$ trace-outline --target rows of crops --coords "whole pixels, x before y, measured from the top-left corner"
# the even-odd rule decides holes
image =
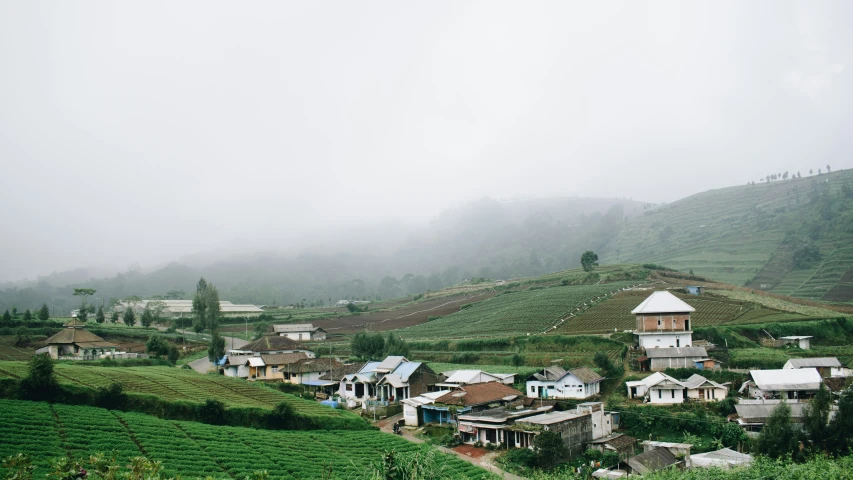
[[[202,402],[208,399],[217,399],[229,406],[271,408],[280,403],[285,402],[291,405],[299,413],[316,417],[355,417],[347,412],[328,408],[316,402],[303,399],[266,387],[241,380],[221,376],[203,375],[190,371],[167,367],[100,367],[57,364],[54,371],[61,383],[79,384],[90,387],[108,386],[112,383],[119,382],[123,385],[125,392],[155,395],[163,399],[172,401],[177,400],[196,402]],[[27,373],[27,364],[22,362],[0,362],[0,377],[23,376]]]
[[[804,315],[763,308],[756,308],[751,304],[719,297],[699,296],[683,294],[675,294],[697,310],[690,316],[695,327],[699,327],[726,324],[739,324],[802,320],[807,319]],[[634,329],[636,323],[635,316],[629,313],[649,295],[649,291],[633,290],[619,293],[570,319],[559,327],[554,333],[578,334],[583,333],[600,333]]]
[[[283,479],[322,478],[324,467],[331,468],[332,478],[352,478],[363,473],[369,465],[379,460],[383,452],[425,452],[429,447],[376,431],[346,431],[324,432],[269,431],[235,427],[220,427],[197,423],[168,421],[141,414],[113,412],[104,409],[7,400],[0,400],[0,458],[17,453],[25,453],[33,456],[36,477],[45,477],[52,459],[69,454],[78,458],[86,458],[93,453],[115,451],[119,462],[141,455],[153,460],[162,460],[166,474],[192,478],[209,475],[215,478],[242,478],[257,470],[268,470],[270,478]],[[441,462],[459,478],[492,478],[487,472],[452,456],[445,456]]]
[[[451,315],[420,325],[399,330],[400,335],[407,339],[427,338],[478,337],[521,335],[540,333],[552,326],[560,319],[583,306],[585,302],[617,291],[630,284],[624,282],[598,285],[564,286],[505,293],[481,302]]]

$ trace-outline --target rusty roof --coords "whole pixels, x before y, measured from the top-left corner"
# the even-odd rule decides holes
[[[309,350],[306,346],[301,343],[295,341],[284,336],[272,335],[265,335],[259,339],[249,343],[241,348],[240,350],[246,350],[256,352],[276,351],[285,350]]]
[[[519,397],[525,394],[507,385],[497,382],[487,382],[484,383],[462,386],[441,397],[437,398],[435,403],[464,406],[480,405],[499,401],[507,397],[514,396]]]

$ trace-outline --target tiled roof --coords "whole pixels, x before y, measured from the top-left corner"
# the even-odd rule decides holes
[[[295,363],[293,371],[300,373],[323,372],[327,372],[336,368],[340,368],[341,364],[333,359],[325,358],[312,358],[308,359],[304,359]]]
[[[581,367],[568,371],[573,375],[586,384],[598,382],[605,380],[601,375],[586,367]]]
[[[436,403],[451,405],[468,406],[485,404],[499,401],[504,398],[510,396],[523,396],[523,393],[507,385],[497,382],[488,382],[463,386],[437,399]]]
[[[363,366],[365,364],[357,363],[351,364],[339,364],[339,367],[333,368],[332,372],[326,374],[320,377],[321,380],[340,381],[344,376],[357,373]]]
[[[45,343],[49,345],[52,344],[66,344],[100,342],[105,342],[104,339],[82,328],[70,327],[62,330],[48,339]]]
[[[308,358],[306,354],[302,352],[293,352],[295,353],[275,354],[261,354],[260,356],[266,365],[291,365]]]
[[[244,346],[240,349],[256,352],[288,350],[309,350],[305,345],[283,336],[273,335],[265,335],[259,339]]]

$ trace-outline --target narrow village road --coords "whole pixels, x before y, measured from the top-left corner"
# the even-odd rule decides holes
[[[525,480],[525,478],[502,470],[493,462],[498,453],[494,452],[489,452],[481,457],[472,457],[442,446],[435,447],[444,453],[455,455],[459,458],[480,467],[505,479],[514,480]],[[393,424],[403,418],[402,414],[400,414],[375,422],[382,432],[393,434]],[[409,428],[404,428],[402,436],[405,439],[414,443],[425,443],[422,439],[415,437]]]
[[[194,370],[200,373],[206,373],[214,367],[207,357],[204,357],[197,360],[187,363]],[[248,341],[238,338],[232,337],[224,337],[226,344],[226,350],[233,349],[237,349],[242,347],[249,343]]]

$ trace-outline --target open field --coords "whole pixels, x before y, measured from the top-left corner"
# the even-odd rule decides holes
[[[496,373],[503,374],[516,373],[516,382],[524,381],[527,376],[540,370],[542,368],[531,366],[517,366],[499,365],[461,364],[434,362],[427,362],[427,365],[434,371],[438,373],[457,370],[481,370],[488,373]]]
[[[808,316],[792,311],[788,312],[769,308],[762,308],[760,304],[734,299],[728,296],[728,292],[720,292],[727,296],[675,294],[697,310],[691,316],[695,328],[717,325],[747,323],[757,323],[808,320]],[[574,334],[615,332],[635,328],[636,320],[630,312],[651,294],[651,290],[632,290],[619,293],[597,304],[573,317],[556,329],[553,333]],[[803,311],[828,313],[833,317],[841,314],[829,310],[797,305],[797,310]],[[780,306],[795,305],[777,300],[776,305]],[[749,294],[735,294],[731,297],[744,297],[749,298]]]
[[[217,399],[229,406],[254,407],[271,409],[276,405],[283,402],[287,403],[300,413],[316,417],[330,417],[344,419],[357,419],[356,415],[344,411],[331,409],[316,402],[306,400],[266,387],[245,381],[217,375],[201,375],[191,371],[168,367],[105,367],[81,366],[70,364],[57,364],[54,370],[60,383],[75,384],[94,388],[107,386],[115,382],[121,383],[126,393],[155,395],[165,400],[176,401],[203,402],[208,399]],[[0,362],[0,377],[20,378],[27,374],[27,364],[22,362]]]
[[[405,340],[477,337],[489,337],[515,335],[526,335],[542,333],[570,313],[603,296],[611,294],[626,286],[637,283],[617,282],[609,284],[569,286],[559,286],[521,291],[508,291],[490,299],[479,302],[451,315],[437,319],[419,326],[399,330],[398,332]]]
[[[393,330],[426,323],[431,316],[442,316],[451,314],[459,311],[461,305],[484,300],[494,296],[495,292],[489,291],[481,292],[471,295],[463,295],[448,297],[444,296],[406,304],[400,307],[393,309],[340,317],[314,320],[313,324],[333,334],[344,333],[354,333],[366,329],[377,331]]]
[[[116,451],[118,461],[124,466],[131,457],[142,456],[163,462],[165,473],[190,478],[209,476],[217,479],[230,478],[243,478],[258,470],[266,470],[273,479],[323,478],[324,470],[331,473],[330,478],[358,478],[386,452],[405,453],[426,452],[431,447],[410,442],[396,436],[375,431],[352,432],[348,431],[321,432],[269,431],[235,427],[224,427],[188,422],[168,421],[141,414],[110,411],[105,409],[8,400],[0,400],[0,458],[20,452],[32,455],[36,468],[35,475],[43,477],[47,473],[50,459],[62,457],[67,453],[79,458],[85,458],[94,453]],[[440,466],[456,478],[494,478],[485,471],[453,456],[442,454]]]

